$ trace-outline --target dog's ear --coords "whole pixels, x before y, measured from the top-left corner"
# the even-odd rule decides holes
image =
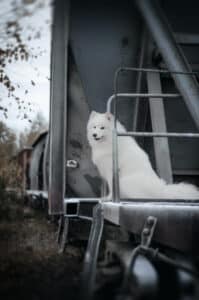
[[[90,119],[91,119],[98,113],[96,111],[92,111],[90,114]]]
[[[113,115],[111,113],[107,112],[106,111],[105,115],[107,119],[107,120],[111,121],[113,119]]]

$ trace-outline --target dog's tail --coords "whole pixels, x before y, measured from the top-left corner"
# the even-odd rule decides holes
[[[168,199],[195,199],[193,200],[199,199],[199,189],[195,186],[191,184],[185,183],[179,183],[175,184],[166,184],[164,188],[164,192],[166,199],[168,196]]]

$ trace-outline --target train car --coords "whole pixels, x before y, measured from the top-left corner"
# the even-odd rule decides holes
[[[46,131],[42,133],[37,137],[32,145],[32,149],[31,160],[29,175],[30,175],[30,189],[33,190],[46,190],[46,185],[45,187],[44,179],[43,164],[45,148],[47,137],[48,132]]]
[[[44,131],[39,134],[34,141],[28,153],[26,149],[20,154],[24,158],[23,175],[26,178],[22,180],[26,183],[25,194],[30,205],[35,208],[42,208],[42,209],[47,207],[47,202],[48,196],[47,192],[48,186],[48,164],[49,160],[48,141],[48,131]],[[27,153],[29,159],[27,162]]]
[[[199,270],[198,265],[199,199],[171,199],[124,199],[120,197],[117,147],[118,135],[122,135],[115,126],[113,132],[113,191],[111,199],[103,201],[106,187],[91,159],[91,151],[87,139],[86,128],[91,111],[104,112],[112,112],[125,126],[127,130],[123,135],[132,136],[148,154],[154,169],[160,177],[168,183],[183,181],[198,184],[199,174],[199,161],[198,157],[199,143],[199,88],[198,84],[199,62],[199,21],[198,17],[199,5],[196,1],[166,1],[144,0],[102,1],[54,0],[51,69],[51,102],[49,140],[46,144],[49,150],[49,170],[48,199],[50,215],[61,216],[59,241],[65,246],[71,218],[91,222],[91,227],[83,270],[81,294],[84,299],[99,298],[102,292],[110,299],[167,299],[199,299],[198,282]],[[110,241],[103,234],[103,228],[110,224],[116,229],[124,233]],[[102,239],[106,239],[104,268],[98,266],[99,246]],[[44,189],[37,181],[33,188]],[[99,281],[97,275],[101,272],[103,280]],[[41,148],[45,145],[41,139]],[[42,158],[36,158],[38,164]]]
[[[29,175],[30,165],[31,157],[32,147],[25,147],[18,153],[17,158],[18,163],[21,168],[21,172],[22,188],[22,192],[25,193],[26,191],[26,190],[30,189],[30,179]]]

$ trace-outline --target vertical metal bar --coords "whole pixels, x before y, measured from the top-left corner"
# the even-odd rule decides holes
[[[105,180],[103,179],[102,178],[101,191],[101,198],[104,199],[106,198],[107,194],[107,185]]]
[[[118,86],[118,77],[120,76],[118,76],[120,72],[116,72],[114,79],[114,96],[113,96],[115,100],[114,101],[113,105],[114,121],[114,129],[116,129],[117,117],[117,102]]]
[[[142,35],[141,44],[141,50],[139,58],[138,68],[142,68],[144,62],[144,58],[146,45],[146,28],[144,27]],[[135,102],[134,112],[133,121],[133,131],[136,131],[137,127],[138,118],[139,108],[139,99],[140,98],[136,97]],[[141,85],[143,74],[143,72],[142,71],[138,71],[137,77],[136,88],[136,93],[139,93],[141,89]]]
[[[118,202],[120,201],[120,197],[119,180],[119,170],[118,159],[119,161],[118,152],[118,145],[117,128],[115,128],[112,133],[112,139],[113,137],[112,146],[112,159],[113,161],[112,166],[113,172],[112,185],[112,197],[114,202]]]
[[[110,191],[108,192],[112,194],[112,200],[115,202],[119,202],[120,200],[119,180],[119,176],[118,155],[118,149],[117,130],[117,102],[118,82],[118,72],[114,78],[114,128],[112,134],[112,191]]]
[[[99,204],[93,208],[93,220],[89,237],[89,239],[85,256],[84,261],[84,265],[82,275],[81,286],[82,284],[81,295],[81,299],[91,300],[94,289],[96,273],[97,261],[99,250],[99,248],[102,236],[104,221],[102,206],[103,205]]]
[[[58,252],[61,253],[63,253],[65,249],[68,238],[69,226],[69,218],[67,217],[63,217],[63,229],[61,235],[59,244],[59,248]]]
[[[54,22],[52,32],[52,45],[51,68],[51,76],[50,121],[50,154],[49,187],[49,214],[62,214],[64,211],[64,205],[63,203],[65,191],[65,149],[66,129],[67,107],[67,80],[68,58],[69,21],[69,16],[70,0],[56,0],[54,10]]]
[[[56,240],[58,244],[60,243],[61,239],[62,229],[63,231],[64,216],[61,216],[59,219],[58,223],[58,227],[56,235],[57,235]]]
[[[157,171],[161,178],[165,179],[168,183],[172,183],[172,171],[170,155],[169,147],[168,138],[161,138],[153,137],[155,155],[156,165]],[[156,99],[152,98],[149,98],[149,102],[151,118],[153,132],[167,132],[166,121],[165,116],[163,99],[161,98]],[[161,88],[160,75],[157,73],[147,73],[147,81],[149,93],[162,93]]]
[[[43,165],[42,167],[43,171],[43,189],[44,191],[48,191],[49,181],[48,183],[49,168],[48,170],[49,166],[48,163],[49,163],[48,159],[49,159],[49,132],[46,137],[45,148],[44,148]]]
[[[146,23],[147,28],[150,30],[151,34],[155,41],[158,47],[169,70],[173,70],[185,72],[190,71],[190,68],[188,63],[182,52],[181,48],[177,44],[174,35],[162,10],[160,8],[157,1],[145,0],[134,0],[140,12]],[[198,128],[199,128],[199,87],[197,82],[194,76],[189,76],[181,74],[172,74],[177,87],[182,95],[188,109],[190,113]]]

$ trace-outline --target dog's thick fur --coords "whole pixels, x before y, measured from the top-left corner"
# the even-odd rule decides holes
[[[187,183],[171,184],[167,184],[164,180],[159,178],[151,166],[148,155],[144,152],[133,138],[129,137],[119,137],[118,140],[119,164],[120,190],[120,198],[148,198],[171,199],[199,199],[199,190],[193,185]],[[93,111],[90,115],[87,127],[87,137],[92,150],[92,161],[97,167],[101,176],[107,181],[109,189],[108,199],[112,199],[112,130],[114,126],[114,116],[108,113],[102,114]],[[117,128],[121,133],[126,131],[123,125],[117,121]]]

